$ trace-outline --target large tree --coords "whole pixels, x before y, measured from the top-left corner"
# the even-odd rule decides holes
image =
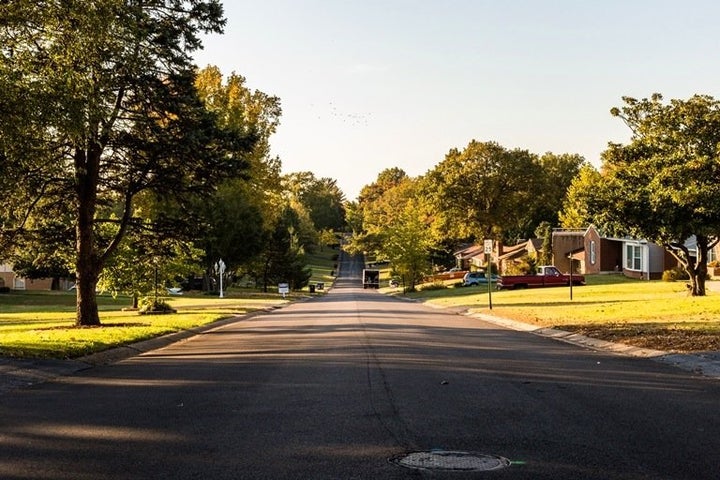
[[[220,258],[227,266],[228,272],[237,272],[262,251],[275,219],[281,213],[281,167],[279,159],[270,156],[270,138],[275,132],[280,121],[281,107],[279,98],[247,87],[245,78],[233,72],[226,79],[216,66],[208,66],[198,72],[196,84],[200,97],[208,109],[217,115],[219,124],[226,129],[237,132],[240,136],[253,135],[258,139],[248,157],[249,167],[242,178],[233,178],[223,183],[209,199],[204,198],[195,206],[204,226],[198,233],[202,239],[198,243],[205,251],[205,273],[209,273]]]
[[[536,156],[525,150],[509,150],[494,142],[479,142],[472,140],[464,150],[452,149],[441,163],[428,173],[428,182],[445,223],[446,235],[457,239],[470,238],[491,238],[511,240],[530,229],[530,234],[536,225],[528,225],[528,210],[533,210],[538,198],[536,194],[542,179],[542,170]]]
[[[316,178],[314,174],[308,171],[291,173],[285,176],[285,189],[294,200],[302,205],[307,212],[316,230],[320,231],[328,229],[338,231],[343,229],[345,225],[345,197],[342,191],[337,185],[336,180],[329,178]]]
[[[567,190],[563,205],[558,217],[561,228],[576,229],[586,228],[591,224],[598,226],[604,226],[602,219],[603,210],[597,205],[601,203],[600,194],[602,183],[602,177],[599,171],[590,164],[584,164],[572,180]]]
[[[216,118],[205,109],[194,88],[195,73],[190,54],[201,46],[199,33],[221,32],[224,22],[219,0],[199,0],[59,2],[21,0],[0,3],[0,110],[0,152],[6,169],[29,200],[17,205],[16,213],[3,215],[14,234],[21,234],[38,207],[44,207],[44,217],[54,210],[73,219],[77,294],[77,325],[100,324],[95,291],[100,272],[133,223],[133,202],[136,195],[149,190],[161,197],[173,197],[179,203],[193,195],[209,191],[220,177],[235,175],[244,165],[243,153],[253,148],[254,136],[218,129]],[[116,228],[101,228],[106,220]],[[113,209],[119,214],[107,215]]]
[[[705,296],[705,279],[707,272],[708,251],[717,243],[720,236],[720,126],[720,102],[709,96],[697,95],[685,100],[675,100],[665,103],[659,93],[648,99],[623,98],[624,106],[612,109],[610,113],[620,118],[630,127],[633,136],[627,145],[611,143],[603,155],[604,190],[603,195],[609,221],[630,235],[664,245],[669,252],[674,255],[690,276],[692,295]]]

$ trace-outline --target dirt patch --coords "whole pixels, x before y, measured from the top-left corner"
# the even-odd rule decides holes
[[[565,325],[557,328],[594,338],[613,342],[617,342],[644,348],[683,353],[720,350],[720,330],[716,328],[688,328],[670,327],[651,324],[639,324],[635,325],[621,324],[614,325],[590,326]]]

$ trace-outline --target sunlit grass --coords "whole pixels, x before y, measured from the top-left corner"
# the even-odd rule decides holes
[[[24,292],[0,295],[0,355],[15,357],[72,358],[144,340],[165,334],[208,324],[220,319],[243,314],[288,302],[275,294],[246,294],[236,297],[231,290],[224,299],[202,295],[163,298],[176,309],[178,313],[159,315],[140,315],[135,311],[122,310],[131,304],[129,298],[98,297],[102,327],[75,327],[75,296],[68,293],[38,293]]]
[[[710,288],[706,297],[693,297],[689,295],[684,282],[638,281],[615,275],[587,276],[588,285],[574,288],[572,301],[569,288],[563,287],[491,292],[493,308],[489,310],[489,297],[486,287],[453,288],[414,293],[412,297],[424,299],[429,302],[448,307],[465,308],[472,312],[487,313],[545,327],[554,327],[590,334],[596,337],[617,340],[639,345],[678,350],[704,350],[720,347],[720,292]],[[683,341],[679,343],[668,337],[673,335]]]
[[[338,261],[336,257],[339,253],[339,250],[326,247],[324,247],[322,251],[316,251],[315,253],[306,255],[306,259],[308,266],[312,271],[312,275],[310,279],[310,284],[316,284],[317,282],[321,282],[328,286],[334,281],[333,272],[338,273],[336,272]]]
[[[208,324],[223,318],[236,316],[282,304],[296,298],[298,294],[292,293],[285,299],[276,293],[261,293],[252,289],[230,289],[224,292],[224,298],[200,294],[163,297],[178,313],[155,315],[140,315],[135,311],[124,310],[132,304],[130,298],[98,295],[98,303],[102,327],[75,327],[76,297],[74,292],[51,292],[15,291],[0,295],[0,355],[14,357],[73,358],[159,336]],[[336,262],[333,258],[339,251],[327,248],[307,257],[308,263],[313,273],[311,282],[324,282],[328,288],[334,279],[332,275]]]

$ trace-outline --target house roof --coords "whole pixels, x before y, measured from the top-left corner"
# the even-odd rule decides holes
[[[505,247],[503,255],[499,256],[497,260],[502,260],[511,258],[515,258],[521,256],[525,254],[529,251],[528,247],[532,246],[535,251],[542,251],[542,239],[535,238],[506,248]]]
[[[454,253],[455,257],[461,260],[465,260],[470,259],[479,253],[484,253],[484,245],[473,245],[458,251]]]

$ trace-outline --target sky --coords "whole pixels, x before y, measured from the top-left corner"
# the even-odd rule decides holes
[[[597,167],[608,142],[628,142],[631,133],[621,120],[610,115],[610,108],[623,106],[622,97],[646,98],[659,91],[666,100],[704,94],[720,98],[720,35],[717,28],[720,2],[693,0],[258,0],[225,0],[224,5],[227,22],[224,34],[204,36],[204,49],[193,55],[198,66],[216,65],[226,75],[234,72],[245,77],[249,88],[280,97],[283,110],[280,127],[271,140],[272,154],[281,157],[283,172],[312,171],[317,178],[334,178],[348,200],[355,200],[363,186],[373,183],[381,171],[398,166],[411,176],[423,175],[441,162],[452,148],[463,150],[471,140],[496,142],[508,149],[521,148],[540,155],[546,152],[579,154]]]

